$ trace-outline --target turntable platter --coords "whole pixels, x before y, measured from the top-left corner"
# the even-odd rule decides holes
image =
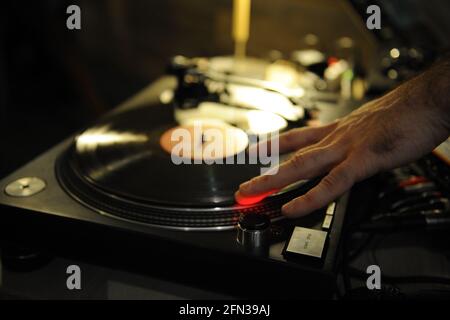
[[[174,119],[173,110],[170,105],[160,104],[145,108],[134,109],[110,115],[79,135],[57,163],[57,175],[61,184],[74,198],[98,212],[125,219],[160,226],[185,229],[212,228],[227,228],[235,225],[242,212],[263,212],[273,218],[280,216],[280,206],[307,186],[282,193],[251,206],[238,206],[234,200],[234,193],[242,182],[260,174],[262,165],[245,163],[224,164],[216,163],[187,164],[181,165],[175,163],[163,142],[168,138],[163,136],[178,126]],[[233,127],[233,142],[238,153],[246,152],[247,140],[243,142],[238,137],[246,134],[240,129]]]
[[[164,205],[191,206],[230,205],[234,203],[233,195],[238,188],[239,184],[250,178],[259,174],[260,166],[247,164],[232,165],[214,164],[174,164],[169,153],[161,147],[160,142],[161,137],[177,125],[171,117],[172,109],[166,105],[160,105],[150,108],[132,110],[110,118],[94,127],[87,130],[77,137],[70,159],[71,163],[83,178],[96,186],[113,194],[131,199]]]

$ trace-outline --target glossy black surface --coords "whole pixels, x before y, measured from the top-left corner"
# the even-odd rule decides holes
[[[172,116],[173,112],[171,105],[160,104],[134,110],[130,110],[105,119],[76,138],[74,145],[70,150],[69,161],[74,171],[79,172],[83,179],[97,188],[104,190],[112,194],[130,199],[157,204],[176,206],[191,206],[232,205],[234,201],[234,194],[240,183],[260,174],[260,165],[240,164],[229,165],[217,164],[204,164],[177,165],[172,162],[170,154],[163,150],[159,143],[161,135],[167,130],[177,125]]]
[[[254,213],[249,213],[251,214],[242,215],[239,220],[239,224],[243,229],[250,230],[263,230],[269,227],[270,225],[270,220],[266,215]]]

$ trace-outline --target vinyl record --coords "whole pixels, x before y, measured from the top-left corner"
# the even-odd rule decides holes
[[[77,137],[70,157],[71,165],[88,181],[96,186],[113,194],[132,199],[164,205],[181,206],[196,206],[229,205],[234,203],[234,193],[242,182],[260,174],[261,165],[252,164],[193,164],[174,164],[170,153],[163,149],[160,143],[161,135],[178,126],[172,117],[172,108],[167,105],[158,105],[154,107],[128,111],[110,118],[87,130]]]
[[[261,173],[261,164],[237,164],[237,157],[246,154],[247,136],[241,129],[222,123],[212,126],[220,132],[227,130],[227,141],[233,141],[232,148],[214,153],[213,161],[224,157],[223,161],[234,159],[235,164],[210,164],[204,163],[194,164],[195,156],[177,153],[175,158],[170,151],[172,146],[166,140],[179,125],[174,119],[173,109],[170,105],[158,104],[147,107],[112,114],[77,136],[70,148],[61,156],[57,163],[57,176],[64,189],[77,200],[98,212],[137,222],[173,228],[192,229],[212,228],[217,229],[233,227],[242,213],[249,212],[262,212],[273,218],[280,217],[280,206],[306,188],[306,185],[279,194],[257,204],[249,206],[237,205],[234,200],[234,194],[241,183]],[[208,132],[204,131],[194,141],[203,144],[211,143]],[[179,164],[173,159],[192,160],[191,164]]]

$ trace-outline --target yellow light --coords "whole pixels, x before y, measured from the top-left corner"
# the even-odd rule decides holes
[[[388,72],[388,77],[393,80],[394,80],[398,78],[398,72],[396,70],[392,69],[391,68]]]
[[[395,59],[399,58],[400,54],[400,53],[399,49],[395,48],[392,48],[390,51],[390,56]]]
[[[240,57],[244,57],[245,55],[246,44],[249,38],[250,18],[251,0],[234,0],[233,5],[233,17],[232,32],[232,36],[235,42],[235,55]]]

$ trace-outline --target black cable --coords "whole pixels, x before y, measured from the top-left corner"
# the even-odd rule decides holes
[[[339,271],[340,270],[343,277],[345,293],[344,298],[351,295],[354,292],[352,287],[355,283],[352,284],[352,279],[365,281],[370,275],[363,270],[350,266],[351,262],[363,253],[369,248],[370,259],[379,266],[378,258],[376,252],[383,238],[379,238],[378,241],[374,241],[374,238],[381,233],[375,226],[367,227],[373,223],[373,210],[367,210],[365,214],[356,216],[352,222],[347,224],[347,231],[343,240],[344,252]],[[433,276],[425,275],[412,275],[398,276],[382,274],[383,290],[391,288],[401,292],[397,286],[401,284],[434,284],[446,286],[450,286],[450,277]],[[363,239],[359,239],[358,243],[355,243],[353,235],[358,231],[367,236]],[[416,229],[414,228],[406,228],[400,225],[401,228],[394,228],[396,232],[400,229],[407,231]],[[356,247],[352,251],[348,251],[349,247]],[[403,218],[403,213],[398,215]],[[432,217],[441,217],[438,215]],[[391,215],[395,216],[397,213]],[[354,245],[350,246],[353,242]],[[381,232],[383,234],[386,232]]]

